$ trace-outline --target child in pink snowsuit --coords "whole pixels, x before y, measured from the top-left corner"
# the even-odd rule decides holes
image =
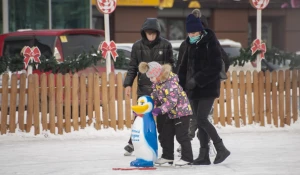
[[[151,96],[156,104],[161,104],[160,106],[156,106],[151,113],[155,116],[162,114],[169,114],[164,124],[161,135],[162,156],[154,163],[158,164],[171,163],[174,161],[174,137],[175,135],[178,142],[179,142],[182,148],[182,156],[180,160],[174,163],[180,166],[192,163],[193,161],[193,155],[192,151],[191,144],[188,134],[190,117],[192,114],[192,112],[190,104],[186,94],[181,87],[178,82],[179,80],[176,74],[171,71],[171,66],[167,64],[161,65],[156,62],[141,62],[139,66],[139,71],[142,73],[146,73],[147,76],[153,84],[152,86],[153,90]]]

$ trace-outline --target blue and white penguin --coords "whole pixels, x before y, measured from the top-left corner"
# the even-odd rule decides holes
[[[138,103],[136,106],[132,106],[132,110],[137,114],[137,116],[133,124],[132,129],[131,137],[135,152],[136,160],[132,161],[129,166],[140,167],[153,167],[158,155],[157,151],[158,151],[157,135],[156,130],[156,125],[152,114],[152,110],[154,106],[154,102],[150,96],[142,96],[138,99]]]

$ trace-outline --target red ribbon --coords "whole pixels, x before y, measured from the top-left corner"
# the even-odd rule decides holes
[[[41,55],[41,53],[39,49],[37,48],[39,47],[35,47],[31,48],[29,46],[25,46],[23,49],[23,54],[24,58],[25,70],[28,67],[29,61],[33,60],[33,62],[40,63],[40,59],[39,58]]]
[[[265,43],[260,43],[262,42],[258,39],[255,39],[253,42],[253,46],[251,47],[252,55],[257,51],[259,51],[257,50],[261,51],[260,55],[262,60],[264,57],[265,59],[264,55],[266,52],[266,47]]]
[[[110,52],[115,62],[116,60],[116,58],[118,55],[116,51],[117,50],[116,45],[114,41],[108,42],[104,41],[103,43],[102,41],[101,47],[102,55],[105,59],[108,53],[109,52]]]

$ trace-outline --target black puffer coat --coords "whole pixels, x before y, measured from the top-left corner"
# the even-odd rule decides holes
[[[186,50],[182,59],[183,59],[179,68],[179,72],[178,73],[180,81],[180,85],[185,88],[186,93],[187,92],[189,99],[193,100],[208,97],[219,97],[220,91],[220,79],[219,74],[222,68],[221,52],[220,50],[219,43],[213,31],[209,29],[205,29],[206,33],[200,41],[194,44],[189,44],[189,38],[186,39]],[[197,85],[193,88],[186,87],[187,85],[194,80]]]
[[[144,23],[142,27],[141,32],[142,39],[135,42],[132,47],[131,58],[127,75],[123,83],[124,87],[132,86],[134,79],[138,74],[138,96],[146,95],[150,95],[152,91],[150,79],[146,77],[146,74],[142,74],[138,72],[138,67],[141,62],[148,62],[155,61],[161,64],[169,63],[173,66],[174,63],[172,47],[170,42],[160,36],[161,29],[157,19],[155,18],[148,18]],[[157,31],[157,36],[155,40],[150,43],[146,36],[145,30],[153,30]]]

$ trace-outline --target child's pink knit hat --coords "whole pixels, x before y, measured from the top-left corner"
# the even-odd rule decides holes
[[[139,71],[142,73],[146,73],[146,76],[149,78],[155,77],[159,77],[159,74],[160,76],[162,70],[162,66],[157,62],[153,62],[155,61],[147,63],[145,62],[141,62],[139,66]]]

